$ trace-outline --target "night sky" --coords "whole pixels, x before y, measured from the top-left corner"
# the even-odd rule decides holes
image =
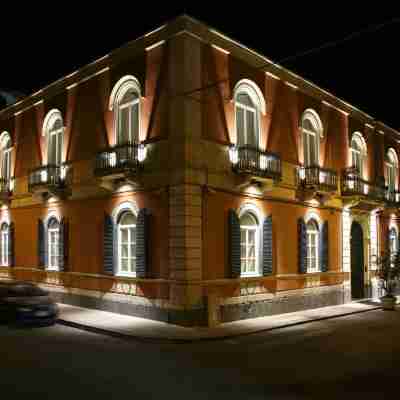
[[[38,5],[22,15],[17,8],[1,21],[1,36],[0,89],[15,90],[29,94],[119,47],[184,12],[204,22],[289,69],[396,129],[400,130],[400,102],[396,99],[400,84],[400,17],[387,7],[384,13],[360,4],[360,8],[352,12],[347,6],[348,2],[341,3],[320,2],[319,8],[308,6],[301,1],[296,9],[288,1],[282,7],[259,9],[255,2],[230,2],[232,9],[229,14],[220,6],[185,7],[159,6],[154,3],[138,10],[134,5],[124,6],[125,2],[115,2],[115,7],[104,7],[104,3],[98,2],[88,9],[68,3],[54,3],[51,16],[45,11],[48,7]],[[282,62],[287,58],[347,37],[351,34],[366,29],[370,31],[355,36],[350,40]],[[385,23],[379,30],[375,28]]]

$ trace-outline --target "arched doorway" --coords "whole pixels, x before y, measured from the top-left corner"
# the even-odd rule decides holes
[[[364,298],[364,258],[363,237],[363,233],[361,225],[357,222],[353,222],[351,228],[351,291],[353,299],[357,299]]]

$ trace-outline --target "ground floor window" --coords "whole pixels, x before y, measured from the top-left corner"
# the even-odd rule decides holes
[[[9,249],[9,239],[10,241],[9,234],[9,227],[7,223],[3,223],[1,227],[0,236],[0,259],[1,265],[6,266],[10,265],[9,264],[9,259],[8,255]]]
[[[59,263],[60,253],[59,255],[60,247],[60,225],[58,221],[53,217],[48,224],[48,269],[59,269]]]
[[[246,275],[257,274],[258,258],[258,251],[259,241],[258,236],[259,228],[258,223],[255,217],[251,213],[247,212],[241,216],[240,221],[241,245],[241,274]]]
[[[130,275],[135,274],[136,268],[136,216],[132,212],[126,211],[121,216],[118,225],[118,273],[122,275]]]
[[[310,220],[307,224],[306,228],[307,238],[307,251],[306,256],[307,272],[319,272],[319,236],[318,225],[314,220]]]

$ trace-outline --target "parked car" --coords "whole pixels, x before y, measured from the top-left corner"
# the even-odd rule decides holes
[[[42,289],[33,283],[20,281],[13,281],[11,282],[0,282],[0,322],[15,323],[19,325],[33,325],[40,324],[51,325],[56,321],[59,312],[58,307],[47,291]]]

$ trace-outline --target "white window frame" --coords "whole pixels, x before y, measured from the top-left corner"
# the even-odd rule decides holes
[[[5,223],[2,223],[1,226],[0,233],[1,237],[0,242],[1,240],[0,247],[0,259],[1,265],[6,266],[10,265],[9,264],[9,259],[8,255],[9,241],[10,240],[9,233],[9,225]]]
[[[392,149],[392,148],[388,150],[386,157],[385,165],[386,171],[386,184],[389,190],[389,191],[393,192],[397,190],[398,186],[398,160],[397,155],[394,149]]]
[[[139,142],[139,138],[133,138],[133,110],[135,105],[137,104],[138,110],[137,114],[138,118],[137,125],[138,123],[138,134],[139,132],[140,108],[140,99],[139,94],[135,92],[138,97],[135,99],[130,101],[124,102],[121,101],[118,105],[116,121],[117,127],[117,141],[119,136],[126,136],[119,133],[122,129],[120,125],[122,120],[121,116],[123,109],[128,109],[129,116],[128,123],[129,124],[128,129],[128,142],[130,143]],[[125,95],[131,89],[129,89],[123,94]]]
[[[245,243],[246,255],[244,259],[241,258],[241,276],[253,276],[258,275],[259,261],[260,241],[259,232],[260,229],[258,219],[252,214],[248,212],[242,215],[242,216],[248,213],[255,221],[255,225],[240,225],[241,236],[242,238],[242,231],[246,232],[245,233],[246,241]],[[248,262],[252,259],[248,256],[249,250],[249,233],[250,231],[254,232],[255,250],[254,248],[255,253],[254,258],[254,271],[248,271]],[[243,265],[243,260],[246,265]],[[242,240],[241,242],[241,249],[242,247]]]
[[[125,276],[132,277],[136,276],[136,254],[134,255],[131,254],[131,248],[132,244],[131,237],[131,229],[134,229],[135,240],[134,244],[136,249],[137,242],[136,237],[137,232],[136,229],[136,224],[124,225],[122,226],[119,222],[117,227],[118,231],[117,248],[117,257],[118,263],[117,275],[121,276]],[[128,233],[128,243],[127,241],[128,249],[128,257],[122,257],[122,231],[126,229]],[[128,271],[122,271],[122,259],[124,258],[128,260]],[[134,271],[130,271],[130,261],[131,259],[135,261],[135,267]],[[121,219],[125,213],[130,213],[132,212],[128,210],[121,213],[120,218]],[[132,213],[135,218],[138,216]]]
[[[63,160],[63,138],[65,129],[63,124],[63,120],[61,112],[59,110],[53,109],[47,115],[44,121],[43,128],[43,136],[45,136],[47,140],[47,164],[56,165],[58,166],[62,164]],[[58,120],[60,123],[58,128],[54,128]],[[52,143],[52,137],[55,137],[55,139]],[[53,146],[50,144],[53,143]]]
[[[319,166],[320,162],[320,140],[323,136],[323,130],[322,123],[319,116],[315,111],[311,109],[306,109],[303,114],[301,121],[301,128],[303,143],[303,158],[305,167],[315,166]],[[308,120],[313,128],[312,130],[305,128],[305,122]],[[311,147],[314,147],[315,160],[311,160]]]
[[[307,241],[306,239],[307,246],[306,257],[307,273],[315,273],[320,272],[319,257],[319,250],[320,242],[319,240],[320,236],[319,227],[317,221],[312,219],[307,222],[306,227],[306,233]],[[311,257],[311,249],[315,247],[315,257]],[[312,237],[315,241],[315,246],[312,245]],[[313,225],[313,229],[309,229],[311,224]]]
[[[59,260],[60,254],[59,255],[60,234],[60,222],[56,219],[57,224],[57,228],[50,228],[49,225],[53,218],[50,218],[47,222],[47,233],[48,257],[47,269],[57,271],[59,270]],[[52,252],[52,245],[53,241],[54,243],[55,253]],[[54,264],[52,261],[52,257],[54,257],[56,262]]]
[[[352,136],[350,145],[351,159],[351,166],[358,169],[359,175],[363,180],[364,177],[364,165],[366,154],[366,146],[363,138],[361,134],[355,131]],[[357,148],[353,147],[353,143],[356,144]],[[360,166],[357,168],[357,164]]]
[[[137,99],[131,101],[126,103],[126,106],[133,105],[137,103],[138,105],[138,135],[137,142],[140,143],[141,133],[141,100],[142,98],[141,93],[141,89],[139,81],[132,75],[126,75],[119,80],[114,86],[110,95],[109,108],[110,111],[113,111],[114,117],[114,144],[119,144],[120,106],[125,106],[125,103],[121,103],[123,98],[127,92],[132,91],[136,93]],[[130,126],[128,134],[130,142],[133,140],[132,135],[132,127],[131,122],[132,118],[130,118],[129,121]]]
[[[235,120],[236,128],[237,142],[239,146],[244,146],[249,145],[250,140],[252,132],[248,132],[247,118],[248,119],[250,114],[253,120],[255,144],[256,147],[259,147],[259,139],[260,135],[259,128],[259,111],[256,105],[252,107],[244,104],[237,100],[235,102]],[[243,123],[244,131],[240,133],[237,125],[238,115],[238,109],[241,109],[243,112]],[[240,94],[248,94],[245,92],[240,92],[236,94],[236,100]],[[252,101],[251,96],[250,99]]]

